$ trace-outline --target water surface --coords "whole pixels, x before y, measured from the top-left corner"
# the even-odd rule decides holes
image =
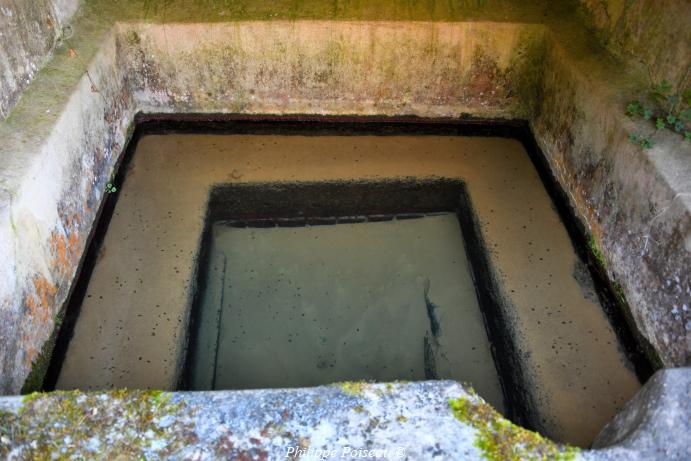
[[[453,379],[472,383],[481,395],[499,409],[503,408],[502,396],[471,274],[458,221],[454,213],[413,219],[300,227],[238,228],[219,223],[213,226],[206,286],[199,314],[201,328],[198,338],[200,346],[193,360],[195,389],[240,389],[311,386],[351,380],[391,381],[396,380]]]

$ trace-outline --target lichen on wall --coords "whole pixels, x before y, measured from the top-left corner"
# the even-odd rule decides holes
[[[259,460],[292,458],[315,459],[375,458],[380,459],[510,460],[574,459],[579,450],[557,444],[513,425],[496,413],[470,389],[450,381],[409,383],[354,383],[298,389],[265,389],[242,391],[164,393],[159,391],[58,392],[0,399],[0,456],[12,459],[220,459]]]
[[[102,393],[60,392],[49,394],[31,394],[25,397],[20,409],[16,413],[11,411],[0,411],[0,454],[3,458],[40,460],[63,459],[143,459],[164,458],[177,451],[194,437],[192,425],[182,420],[193,413],[184,403],[170,402],[170,394],[159,391],[138,391],[116,390]],[[165,443],[161,443],[161,438],[165,438]]]
[[[132,101],[122,71],[115,66],[116,44],[112,35],[105,42],[91,64],[89,74],[84,73],[66,116],[60,119],[57,129],[47,135],[48,142],[37,149],[42,161],[31,165],[33,173],[14,186],[18,197],[8,210],[14,225],[9,241],[3,241],[2,252],[14,260],[13,277],[17,280],[3,280],[3,302],[9,307],[0,311],[0,318],[7,336],[0,349],[0,360],[3,370],[12,370],[0,375],[0,387],[5,393],[35,390],[40,387],[50,359],[56,332],[54,325],[59,324],[66,299],[85,248],[92,224],[100,207],[105,187],[126,140],[126,129],[132,114]],[[25,116],[14,113],[8,122],[14,124]],[[32,129],[40,131],[40,121],[35,121]],[[3,178],[3,188],[9,187],[7,179]],[[24,380],[31,373],[29,383]]]

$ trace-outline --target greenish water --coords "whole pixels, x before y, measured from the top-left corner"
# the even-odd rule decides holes
[[[349,380],[389,381],[394,380],[452,379],[470,382],[480,394],[499,409],[503,408],[502,394],[474,287],[458,221],[454,214],[442,214],[413,219],[300,227],[238,228],[219,223],[213,225],[207,278],[198,315],[197,347],[192,362],[192,389],[237,389],[311,386]]]

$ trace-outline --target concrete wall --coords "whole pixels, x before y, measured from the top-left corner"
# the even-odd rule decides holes
[[[691,359],[691,282],[688,276],[691,269],[691,224],[689,200],[691,188],[691,146],[669,131],[655,134],[655,147],[647,151],[629,142],[628,133],[642,128],[623,113],[631,87],[628,77],[595,60],[570,55],[565,47],[551,46],[547,54],[544,69],[544,91],[539,109],[532,122],[533,130],[553,171],[569,194],[572,206],[592,235],[594,245],[599,248],[610,279],[629,304],[630,314],[643,335],[652,344],[665,366],[683,366]]]
[[[691,16],[691,2],[686,0],[579,0],[584,8],[586,17],[610,51],[621,57],[639,62],[645,66],[655,84],[665,79],[674,85],[691,84],[688,65],[691,60],[691,28],[688,21]]]
[[[540,66],[544,52],[543,28],[536,25],[496,24],[486,22],[452,23],[331,22],[320,21],[274,22],[178,25],[171,36],[169,28],[151,25],[124,27],[122,31],[131,74],[137,76],[134,92],[141,109],[147,112],[236,112],[259,113],[384,114],[407,114],[454,117],[464,113],[487,117],[528,119],[537,96],[539,73],[530,71]]]
[[[32,368],[40,370],[46,359],[41,354],[67,295],[110,176],[136,112],[201,112],[375,114],[461,117],[465,115],[530,119],[538,140],[562,184],[571,192],[572,207],[588,227],[603,252],[610,274],[619,284],[631,307],[631,315],[668,367],[688,363],[691,348],[689,307],[691,300],[688,275],[691,264],[691,200],[691,147],[674,137],[662,137],[653,150],[643,150],[628,144],[625,137],[633,122],[623,115],[624,102],[646,82],[637,65],[619,61],[588,40],[579,24],[561,21],[548,24],[469,20],[461,22],[311,21],[227,21],[226,17],[213,16],[215,23],[155,24],[116,17],[89,22],[79,20],[72,43],[80,59],[72,59],[63,44],[0,128],[0,258],[8,263],[0,266],[0,323],[4,340],[0,346],[0,389],[5,393],[18,393]]]
[[[49,57],[54,44],[62,36],[68,22],[77,9],[79,0],[0,0],[0,120],[4,119],[12,109],[20,95]]]
[[[119,66],[114,34],[108,34],[90,64],[88,77],[84,75],[70,95],[63,110],[54,117],[33,122],[34,138],[27,148],[31,158],[18,156],[18,162],[12,166],[16,175],[4,175],[2,183],[5,201],[0,211],[0,252],[8,263],[0,268],[0,288],[1,298],[0,322],[3,326],[3,337],[7,338],[2,347],[0,385],[5,392],[18,392],[33,364],[43,368],[46,357],[40,357],[41,349],[51,335],[56,317],[67,296],[92,225],[114,165],[126,141],[126,131],[134,116],[134,107],[123,68]],[[23,114],[18,114],[11,119],[24,125]],[[12,140],[9,132],[5,139]]]

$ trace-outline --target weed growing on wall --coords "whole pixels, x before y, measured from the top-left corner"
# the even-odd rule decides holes
[[[687,88],[682,91],[681,87],[675,89],[668,81],[663,80],[660,84],[654,85],[650,93],[640,99],[629,102],[626,107],[626,114],[634,118],[643,118],[656,128],[650,134],[630,133],[628,138],[631,142],[644,148],[651,148],[654,144],[652,137],[658,130],[669,130],[679,134],[686,141],[691,141],[691,128],[689,124],[691,120],[691,88]]]

